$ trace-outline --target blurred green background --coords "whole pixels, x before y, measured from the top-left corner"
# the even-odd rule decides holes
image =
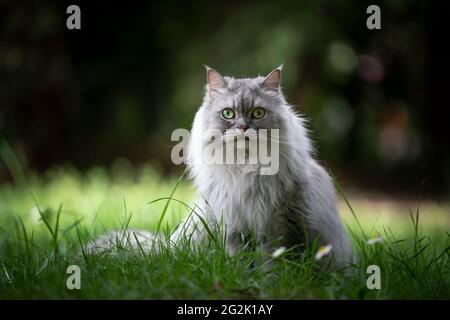
[[[203,64],[210,65],[228,76],[249,77],[267,73],[284,62],[283,88],[289,102],[310,119],[309,127],[318,149],[319,159],[334,171],[344,185],[375,193],[396,194],[417,199],[421,193],[431,197],[445,198],[450,188],[450,156],[446,134],[446,120],[441,116],[443,85],[434,77],[440,66],[441,49],[435,46],[434,33],[442,12],[429,1],[379,1],[382,15],[382,30],[366,29],[366,7],[373,2],[359,1],[288,1],[272,2],[250,1],[210,1],[113,4],[107,1],[2,1],[0,5],[0,184],[18,180],[32,172],[42,173],[56,166],[70,166],[82,171],[95,167],[109,167],[119,158],[126,158],[132,166],[150,164],[164,175],[181,172],[170,160],[170,133],[176,128],[190,128],[196,110],[201,102],[205,78]],[[66,8],[70,3],[81,6],[81,30],[67,30],[66,25]]]

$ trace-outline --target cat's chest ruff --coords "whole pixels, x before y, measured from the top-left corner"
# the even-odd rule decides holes
[[[264,211],[272,210],[276,195],[276,190],[270,187],[274,184],[269,181],[261,181],[261,177],[247,175],[231,179],[216,179],[207,189],[202,192],[212,207],[219,212],[229,212],[226,214],[231,214],[239,216],[259,215]]]

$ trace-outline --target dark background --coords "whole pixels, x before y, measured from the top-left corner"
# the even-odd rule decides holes
[[[439,197],[446,196],[450,188],[450,159],[446,111],[448,107],[447,52],[445,31],[446,11],[430,1],[286,1],[272,2],[250,1],[185,1],[113,3],[109,1],[0,1],[0,182],[11,181],[24,172],[42,172],[56,165],[72,165],[82,170],[97,166],[108,166],[119,157],[125,157],[134,164],[151,163],[167,174],[179,169],[170,162],[170,133],[176,128],[190,128],[195,111],[201,102],[205,76],[204,63],[226,74],[241,77],[267,73],[284,62],[283,85],[287,99],[311,120],[309,126],[319,152],[319,158],[346,183],[387,192],[414,193],[422,192]],[[366,29],[366,6],[375,3],[381,6],[382,30]],[[72,3],[81,7],[81,30],[68,30],[66,9]]]

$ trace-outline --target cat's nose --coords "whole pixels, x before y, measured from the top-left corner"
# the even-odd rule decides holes
[[[248,128],[249,130],[249,126],[246,124],[240,124],[242,125],[238,125],[238,128],[242,130],[244,133]]]

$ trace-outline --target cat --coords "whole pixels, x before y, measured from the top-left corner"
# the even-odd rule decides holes
[[[203,101],[195,116],[187,150],[188,166],[190,176],[198,190],[200,197],[197,202],[198,210],[182,222],[170,237],[171,243],[175,244],[188,237],[193,243],[201,242],[206,236],[203,220],[211,226],[217,226],[218,221],[223,221],[226,232],[226,250],[230,255],[234,255],[245,246],[246,239],[250,234],[255,238],[258,248],[264,253],[269,254],[281,246],[288,247],[306,247],[316,241],[318,245],[330,245],[333,259],[340,265],[352,261],[352,255],[350,242],[337,212],[335,190],[330,176],[314,157],[314,151],[305,124],[305,120],[286,101],[281,89],[282,65],[263,77],[236,79],[232,77],[222,76],[218,71],[206,66],[206,83]],[[210,141],[204,139],[204,133],[210,129],[219,130],[223,141],[228,140],[230,131],[235,136],[244,135],[248,132],[257,133],[263,129],[278,129],[279,162],[277,174],[263,175],[259,169],[261,164],[204,164],[203,151]],[[137,231],[147,248],[151,247],[155,239],[153,235]],[[102,238],[112,240],[111,236]]]
[[[263,252],[269,252],[281,245],[286,247],[303,246],[317,239],[319,245],[331,245],[333,255],[339,263],[351,261],[351,249],[349,240],[337,213],[335,191],[331,178],[325,170],[313,157],[313,149],[305,127],[305,121],[286,101],[280,87],[281,79],[282,65],[263,77],[239,79],[223,76],[215,70],[206,66],[207,82],[203,102],[195,116],[188,149],[189,171],[194,183],[203,199],[202,213],[209,223],[223,219],[226,229],[226,249],[233,256],[243,245],[242,241],[249,232],[254,235]],[[257,131],[263,129],[279,129],[279,171],[273,175],[263,175],[255,168],[245,168],[252,165],[222,164],[205,165],[202,152],[208,141],[203,140],[203,132],[211,129],[218,129],[226,140],[228,130],[237,130],[244,134],[250,129]],[[193,226],[198,225],[195,214],[187,224],[178,228],[172,236],[174,242],[192,232]],[[259,109],[258,117],[254,117],[252,111]],[[197,229],[195,238],[201,238]],[[227,118],[222,114],[227,109]]]

